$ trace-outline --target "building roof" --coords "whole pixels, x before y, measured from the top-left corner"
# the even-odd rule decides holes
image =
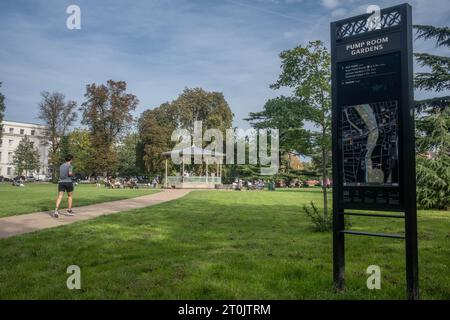
[[[28,122],[23,122],[8,120],[3,120],[2,123],[3,125],[7,124],[6,125],[29,126],[34,126],[42,128],[45,128],[45,125],[41,124],[34,123]]]

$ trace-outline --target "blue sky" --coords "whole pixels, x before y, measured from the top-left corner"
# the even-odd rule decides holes
[[[110,79],[128,81],[128,90],[141,100],[135,116],[146,110],[175,99],[185,87],[201,87],[207,90],[223,92],[235,116],[235,125],[242,127],[249,126],[243,119],[252,111],[260,110],[267,99],[289,91],[273,91],[268,86],[275,81],[280,71],[279,52],[317,38],[329,43],[329,25],[331,21],[363,13],[371,3],[384,7],[399,4],[404,1],[317,0],[164,0],[126,1],[2,0],[0,4],[0,80],[3,84],[1,89],[6,98],[6,119],[19,121],[38,122],[36,115],[41,91],[58,91],[81,104],[84,100],[85,85],[89,83],[103,83]],[[413,16],[415,24],[449,25],[450,13],[448,0],[414,0],[409,2],[413,7]],[[71,3],[81,7],[81,30],[67,30],[66,25],[66,9]],[[433,43],[417,41],[414,50],[446,54],[442,49],[436,50]],[[426,97],[430,94],[418,92],[416,98]]]

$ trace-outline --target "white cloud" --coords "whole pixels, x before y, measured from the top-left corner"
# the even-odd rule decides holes
[[[339,8],[337,9],[336,9],[331,12],[331,16],[335,18],[337,18],[344,17],[347,13],[348,12],[347,9],[343,8]]]
[[[329,9],[333,9],[339,6],[340,4],[340,0],[322,0],[322,5],[327,8]]]
[[[283,35],[286,39],[290,39],[294,37],[295,36],[295,32],[291,31],[285,31],[283,34]]]

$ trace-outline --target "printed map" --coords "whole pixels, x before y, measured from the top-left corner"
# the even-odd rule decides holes
[[[397,115],[398,103],[397,100],[357,105],[344,107],[342,113],[342,137],[344,182],[344,186],[397,186],[399,178],[398,175],[398,122]]]

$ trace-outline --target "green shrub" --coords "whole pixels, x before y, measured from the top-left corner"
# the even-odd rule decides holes
[[[328,232],[332,230],[333,224],[333,216],[331,215],[324,216],[322,211],[318,209],[316,205],[311,201],[309,205],[303,205],[303,210],[310,219],[313,225],[314,231],[321,232]],[[345,228],[349,228],[352,225],[349,219],[346,217],[344,220]]]

